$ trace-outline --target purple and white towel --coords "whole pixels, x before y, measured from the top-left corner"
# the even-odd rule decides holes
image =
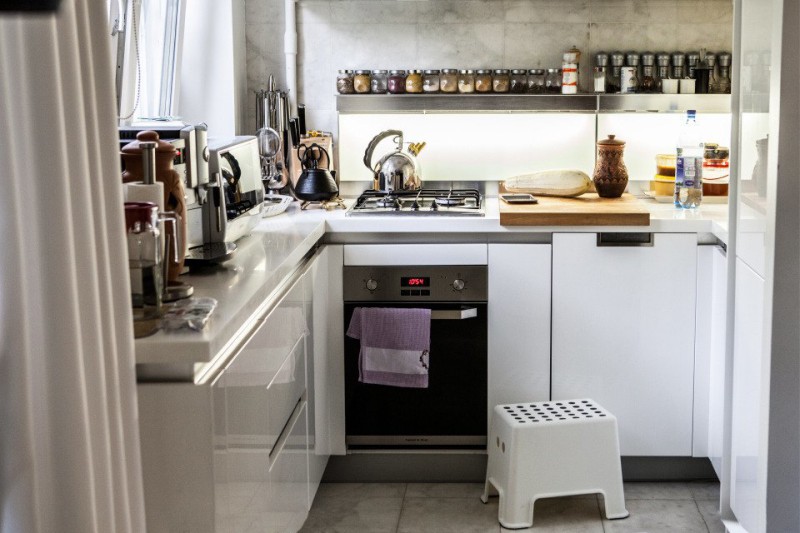
[[[413,388],[428,388],[431,309],[420,309],[357,307],[354,311],[346,335],[361,340],[359,356],[359,381],[364,383]]]

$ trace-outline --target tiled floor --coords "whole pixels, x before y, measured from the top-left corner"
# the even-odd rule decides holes
[[[499,533],[503,531],[498,522],[498,501],[496,497],[484,505],[480,500],[483,484],[351,483],[321,484],[302,533],[309,533],[484,533]],[[613,532],[658,533],[725,533],[718,514],[719,484],[707,482],[678,482],[656,483],[631,482],[625,484],[626,506],[631,516],[621,520],[604,520],[602,509],[602,498],[591,496],[546,499],[536,502],[534,526],[524,531],[555,533],[609,533]]]

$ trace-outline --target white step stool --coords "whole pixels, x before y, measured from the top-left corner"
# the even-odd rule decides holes
[[[487,504],[492,486],[499,495],[499,522],[503,527],[512,529],[532,527],[534,504],[538,498],[600,493],[604,496],[606,519],[626,518],[629,514],[625,507],[616,418],[590,399],[579,399],[495,406],[488,441],[489,456],[484,492],[480,499]]]

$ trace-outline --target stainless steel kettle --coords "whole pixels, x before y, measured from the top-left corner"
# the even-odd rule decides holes
[[[367,148],[363,159],[364,163],[374,174],[374,189],[389,192],[396,190],[418,190],[421,186],[421,178],[419,165],[416,156],[424,146],[424,142],[410,145],[408,153],[403,151],[403,133],[399,130],[387,130],[380,133],[371,140]],[[395,137],[396,147],[393,151],[382,156],[376,164],[372,163],[373,153],[379,142],[390,137]]]

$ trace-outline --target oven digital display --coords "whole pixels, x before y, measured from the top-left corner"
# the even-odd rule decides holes
[[[401,277],[401,287],[430,287],[430,277]]]

